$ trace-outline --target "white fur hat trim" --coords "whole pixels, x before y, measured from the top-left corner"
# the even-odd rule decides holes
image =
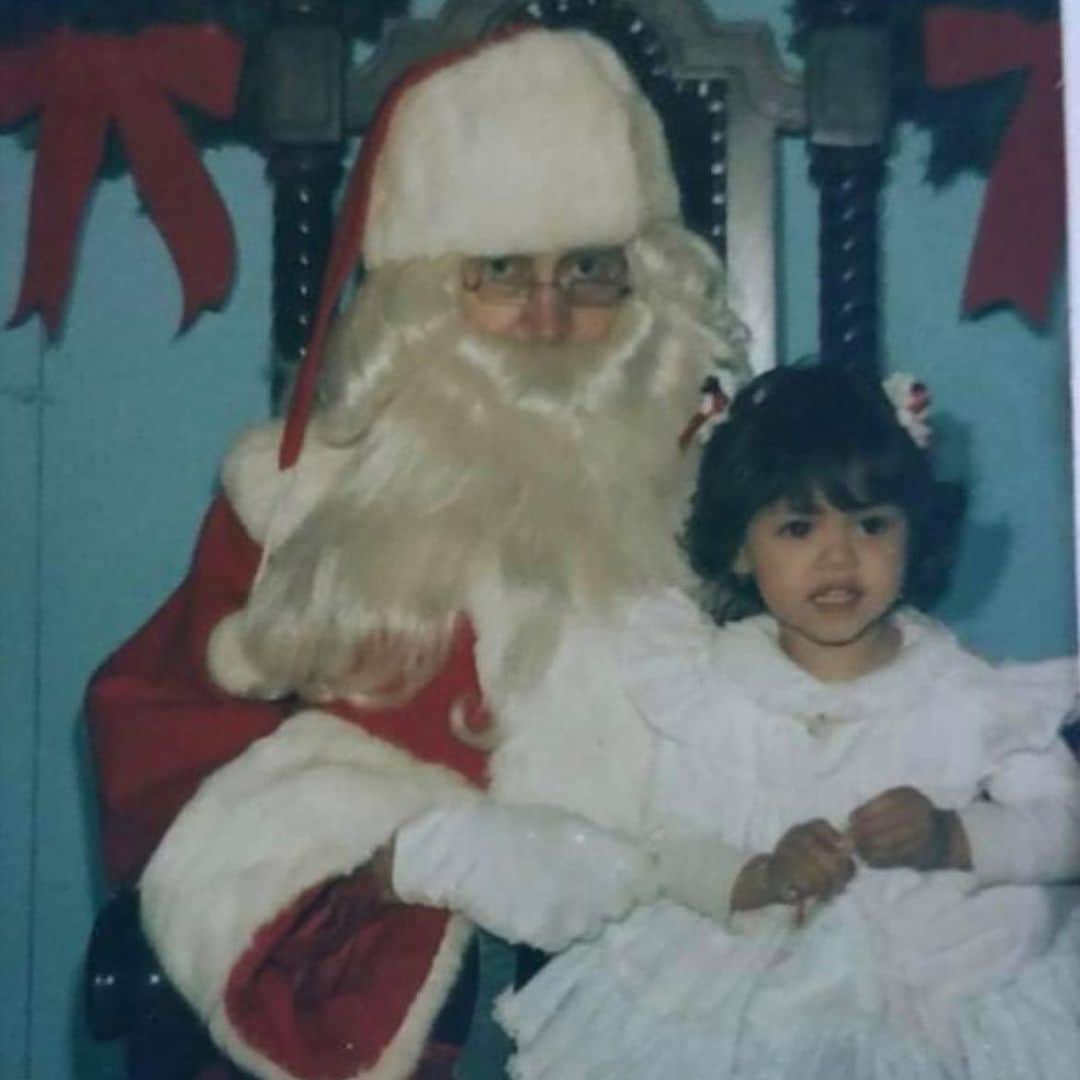
[[[407,90],[397,104],[382,145],[376,151],[362,251],[369,268],[391,261],[453,253],[496,254],[555,250],[568,247],[625,242],[652,221],[679,218],[678,192],[659,119],[613,49],[585,32],[535,29],[488,45],[462,60],[439,69]]]

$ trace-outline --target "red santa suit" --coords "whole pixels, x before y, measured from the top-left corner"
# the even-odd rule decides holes
[[[155,852],[140,883],[145,925],[168,973],[232,1059],[262,1077],[408,1076],[457,973],[472,928],[465,918],[433,907],[386,902],[365,864],[399,829],[435,806],[469,806],[484,787],[497,802],[561,808],[621,835],[637,831],[653,750],[651,736],[620,688],[608,621],[570,618],[546,677],[531,688],[501,697],[497,712],[506,737],[490,756],[455,734],[455,710],[482,697],[485,671],[497,671],[515,619],[514,602],[493,583],[478,586],[468,619],[462,619],[443,670],[405,706],[377,711],[338,702],[316,708],[239,699],[218,689],[206,670],[235,664],[229,632],[255,572],[278,484],[290,484],[300,505],[333,473],[325,461],[340,452],[312,447],[288,476],[276,472],[277,424],[251,432],[226,459],[223,493],[208,515],[188,578],[150,623],[101,669],[90,688],[88,714],[99,779],[104,841],[110,874],[116,881],[133,880]],[[612,863],[541,843],[545,874],[553,891],[570,875],[575,889],[605,894]],[[494,878],[492,908],[516,903]],[[534,944],[559,944],[542,928]],[[454,863],[453,853],[432,851],[429,858]]]
[[[298,454],[329,313],[359,254],[371,266],[441,254],[555,250],[584,243],[623,243],[652,221],[678,221],[678,199],[658,120],[612,51],[586,34],[531,31],[408,78],[375,123],[346,199],[318,324],[286,432],[277,423],[253,430],[232,449],[185,582],[150,622],[99,671],[90,688],[87,713],[97,768],[106,862],[115,882],[139,881],[143,925],[168,975],[233,1062],[263,1078],[398,1078],[410,1075],[459,970],[474,924],[540,948],[560,949],[656,891],[636,842],[653,750],[651,735],[620,688],[611,631],[618,612],[595,615],[568,602],[545,674],[513,689],[501,677],[507,648],[536,598],[507,586],[496,571],[471,581],[444,667],[405,706],[371,709],[329,699],[313,704],[273,693],[248,666],[241,639],[242,613],[262,564],[301,525],[349,461],[349,452],[311,440]],[[395,902],[391,902],[368,864],[393,840]],[[485,710],[497,718],[501,741],[488,752],[465,729],[484,726]],[[675,440],[678,428],[649,436]],[[536,142],[537,129],[561,136]]]

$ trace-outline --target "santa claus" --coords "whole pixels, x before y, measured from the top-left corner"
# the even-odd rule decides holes
[[[114,880],[138,881],[143,925],[168,974],[232,1062],[262,1078],[408,1077],[418,1068],[476,927],[542,950],[558,950],[654,896],[659,882],[640,836],[653,738],[621,689],[613,643],[628,607],[651,592],[687,583],[677,539],[692,461],[677,445],[709,372],[743,370],[743,331],[724,303],[717,258],[681,225],[678,196],[659,120],[613,51],[587,34],[528,29],[424,66],[393,90],[367,140],[344,204],[319,322],[286,424],[267,424],[242,436],[224,463],[221,494],[209,512],[187,580],[151,621],[95,677],[88,704],[108,865]],[[338,293],[361,258],[368,275],[325,343],[323,339]]]

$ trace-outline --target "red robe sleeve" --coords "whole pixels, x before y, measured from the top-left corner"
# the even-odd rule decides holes
[[[259,562],[262,549],[248,535],[225,496],[218,496],[205,518],[190,570],[179,587],[145,625],[95,672],[87,692],[86,713],[93,761],[96,771],[101,834],[107,872],[113,884],[130,883],[139,873],[173,819],[205,777],[280,724],[285,712],[282,704],[237,699],[217,690],[208,677],[205,660],[208,637],[221,618],[244,605]]]

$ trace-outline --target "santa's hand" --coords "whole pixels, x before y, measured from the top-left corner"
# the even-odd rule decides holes
[[[653,860],[637,846],[570,813],[549,807],[504,805],[483,800],[466,806],[433,810],[398,830],[394,844],[393,889],[400,900],[457,910],[486,929],[513,942],[523,942],[548,951],[558,951],[575,940],[595,934],[606,921],[621,918],[635,905],[653,899],[658,891]]]
[[[925,871],[950,867],[953,863],[954,833],[958,824],[957,816],[954,812],[938,809],[928,797],[914,787],[897,787],[886,791],[856,809],[850,816],[850,832],[856,852],[870,866],[878,868],[907,867]]]
[[[764,871],[770,903],[798,903],[811,898],[827,899],[841,891],[854,875],[855,865],[851,856],[850,841],[827,821],[817,819],[792,827],[783,835],[765,864]]]

